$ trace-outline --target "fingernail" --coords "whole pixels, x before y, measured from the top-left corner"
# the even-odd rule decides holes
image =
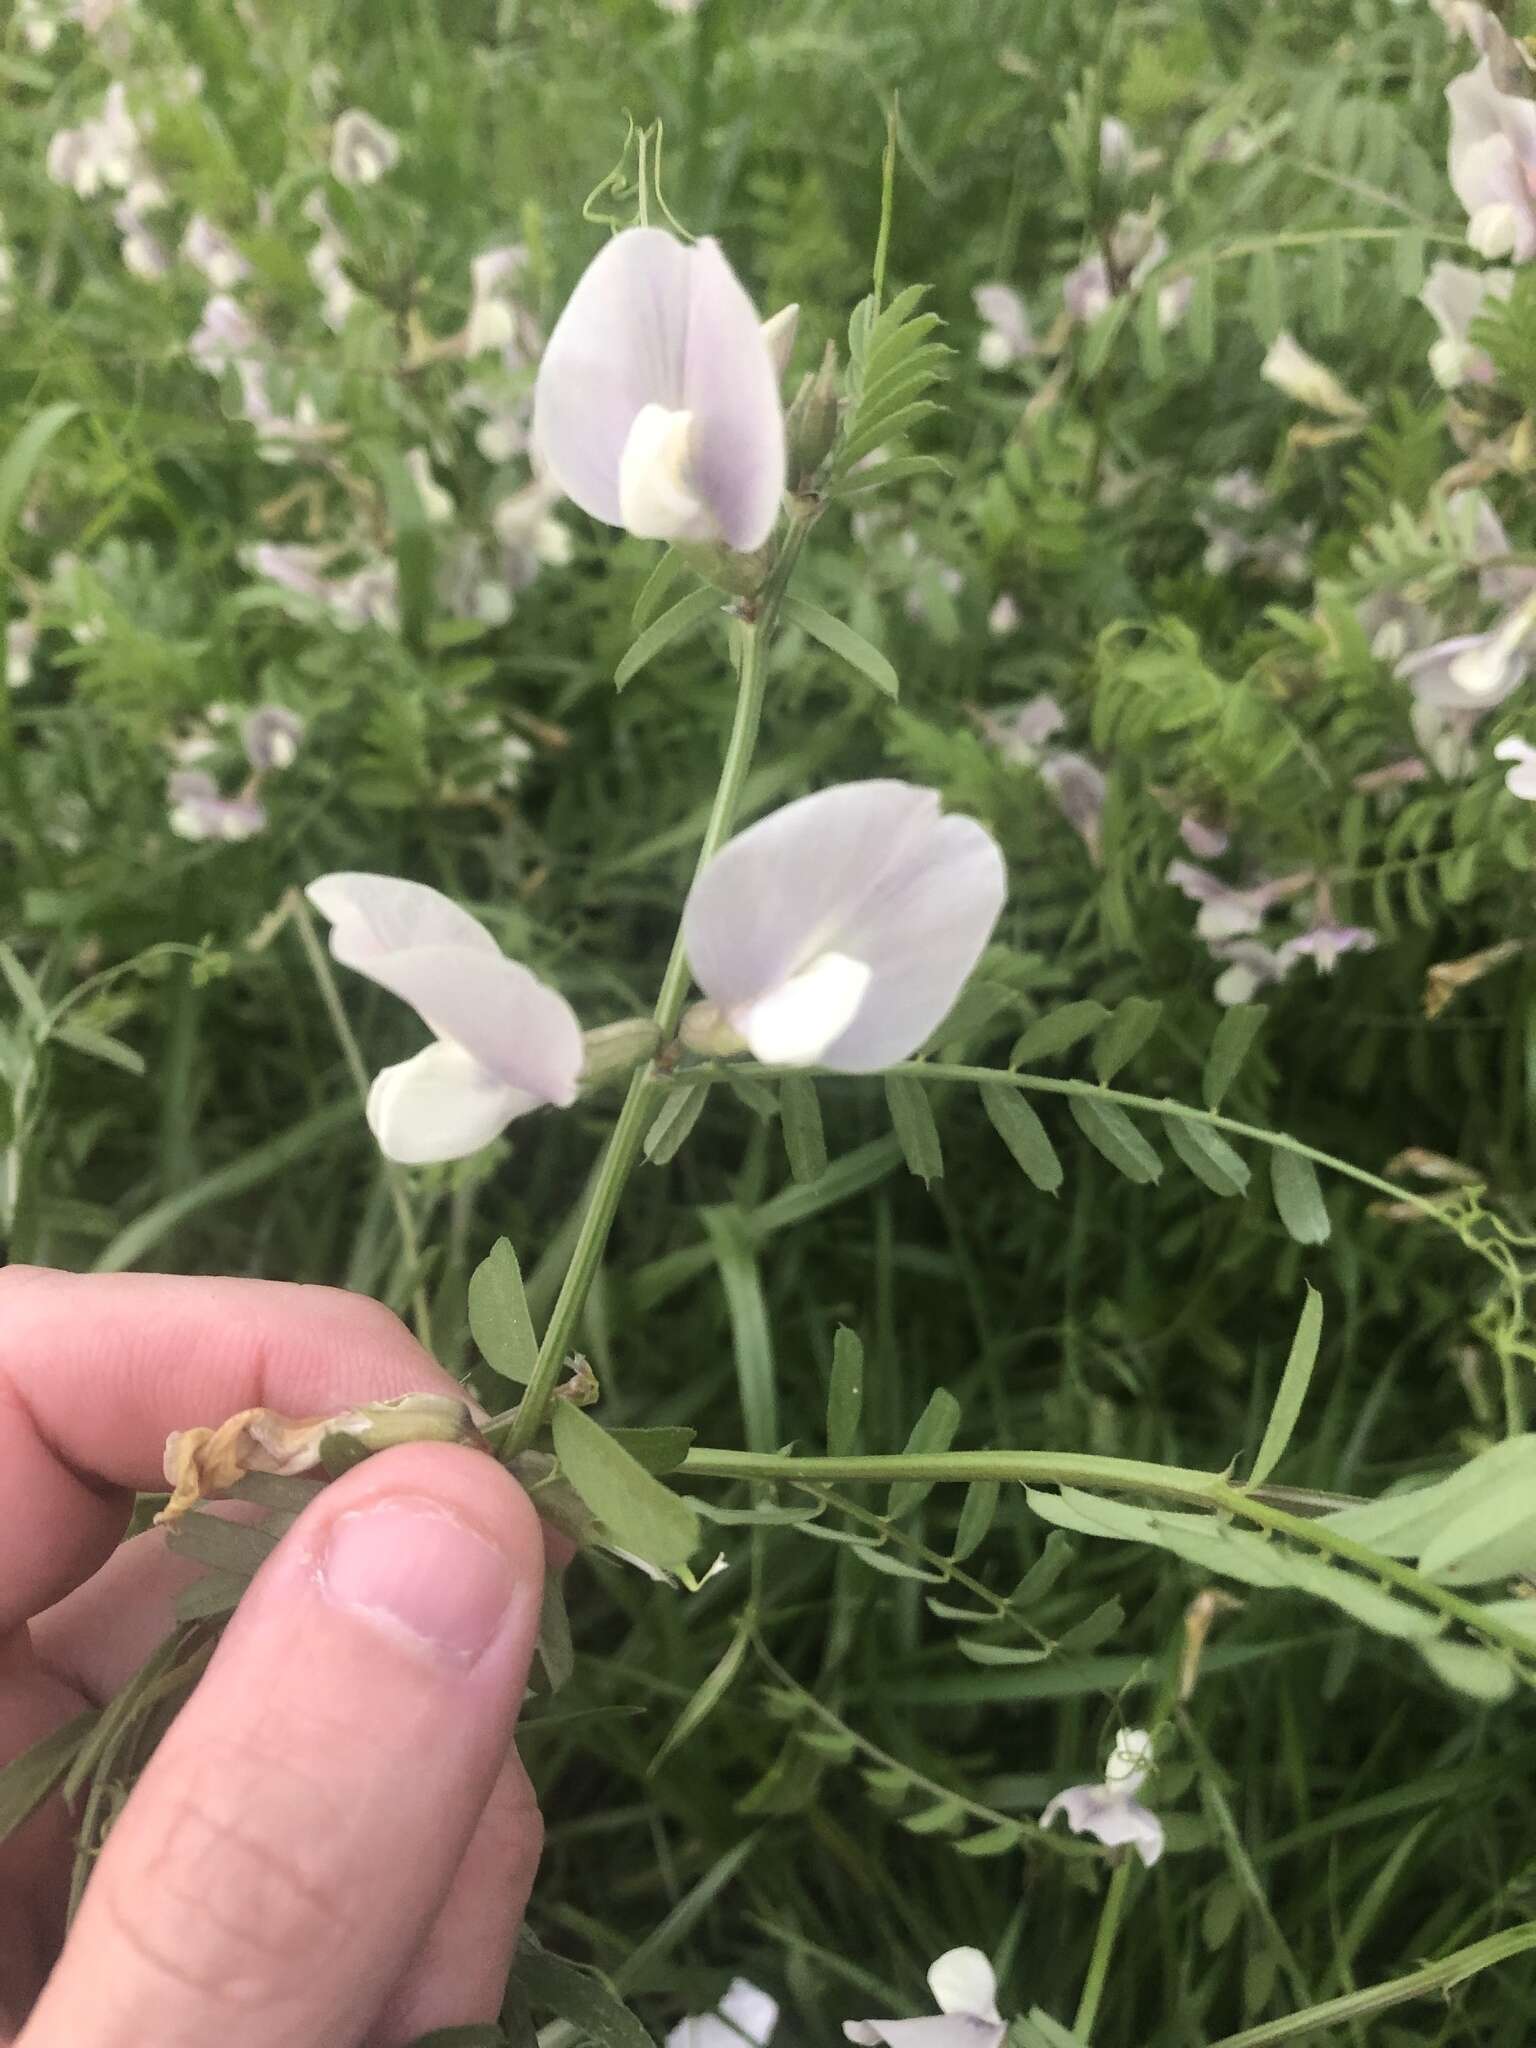
[[[497,1634],[515,1595],[515,1581],[506,1556],[490,1540],[434,1500],[391,1497],[338,1516],[319,1562],[320,1582],[329,1601],[383,1631],[449,1661],[467,1665],[479,1657]]]

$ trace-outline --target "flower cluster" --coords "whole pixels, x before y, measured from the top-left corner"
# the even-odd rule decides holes
[[[170,828],[177,836],[192,841],[235,842],[250,838],[264,829],[269,819],[259,793],[265,779],[290,767],[297,757],[304,730],[302,719],[286,707],[268,704],[250,712],[239,724],[239,742],[249,774],[235,794],[227,794],[207,763],[221,752],[223,730],[234,726],[234,713],[225,705],[211,706],[198,730],[173,742],[173,751],[179,764],[166,781]]]

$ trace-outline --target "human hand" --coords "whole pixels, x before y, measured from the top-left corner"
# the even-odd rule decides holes
[[[544,1571],[539,1523],[524,1493],[491,1458],[454,1446],[420,1443],[372,1457],[323,1491],[260,1570],[202,1678],[117,1819],[60,1952],[71,1849],[69,1818],[56,1801],[0,1846],[0,2041],[39,2048],[395,2048],[427,2030],[494,2019],[541,1844],[539,1814],[511,1741],[538,1625]],[[379,1305],[338,1291],[245,1280],[69,1275],[12,1267],[0,1284],[0,1764],[122,1685],[170,1628],[173,1596],[195,1574],[151,1532],[118,1549],[134,1488],[158,1487],[166,1434],[256,1405],[307,1414],[455,1385]]]

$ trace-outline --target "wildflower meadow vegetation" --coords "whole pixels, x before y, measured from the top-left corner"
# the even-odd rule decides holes
[[[0,691],[0,1232],[16,1262],[318,1280],[380,1298],[466,1389],[323,1417],[191,1415],[167,1449],[166,1541],[201,1565],[173,1636],[115,1703],[0,1772],[0,1836],[63,1785],[79,1832],[76,1893],[133,1777],[260,1561],[329,1474],[402,1438],[448,1438],[504,1460],[578,1555],[549,1585],[523,1742],[548,1846],[501,2023],[437,2037],[460,2048],[764,2048],[848,2040],[908,2048],[1258,2048],[1264,2043],[1517,2044],[1536,2029],[1536,1338],[1536,1139],[1536,3],[1524,0],[156,0],[14,0],[0,33],[0,497],[5,685]]]

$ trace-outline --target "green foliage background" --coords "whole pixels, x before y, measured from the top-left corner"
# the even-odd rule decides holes
[[[1470,780],[1415,785],[1391,811],[1352,779],[1413,749],[1404,690],[1368,652],[1348,607],[1414,559],[1452,619],[1476,617],[1470,575],[1423,515],[1457,452],[1416,295],[1427,261],[1466,253],[1444,166],[1443,86],[1459,62],[1427,4],[1216,0],[714,0],[676,19],[648,0],[143,2],[133,71],[197,64],[202,89],[160,115],[154,155],[175,195],[235,232],[258,274],[247,290],[372,493],[416,444],[471,518],[497,483],[453,405],[463,368],[407,364],[411,323],[445,336],[463,321],[472,255],[521,237],[546,324],[599,241],[581,203],[619,154],[625,113],[665,122],[667,201],[691,230],[719,234],[764,310],[798,299],[806,367],[868,287],[887,104],[901,94],[892,283],[927,283],[955,351],[944,416],[918,437],[952,466],[820,528],[799,589],[884,647],[902,677],[896,707],[794,630],[780,639],[750,809],[843,776],[909,774],[988,822],[1010,858],[1012,896],[966,1056],[998,1062],[1028,1020],[1068,1000],[1159,1000],[1163,1019],[1120,1085],[1193,1102],[1219,1014],[1190,905],[1162,880],[1184,808],[1224,818],[1256,867],[1327,874],[1337,915],[1381,932],[1378,952],[1282,985],[1228,1107],[1378,1173],[1407,1145],[1463,1161],[1516,1236],[1530,1221],[1536,957],[1526,949],[1427,1021],[1426,969],[1532,931],[1536,824],[1488,758],[1522,704],[1504,707]],[[187,266],[152,284],[122,271],[109,211],[43,176],[47,138],[95,104],[110,74],[77,30],[39,57],[13,28],[0,45],[7,104],[0,209],[18,269],[0,349],[0,445],[52,403],[77,405],[27,480],[28,522],[0,484],[14,613],[66,548],[80,583],[50,584],[36,678],[0,705],[0,912],[19,977],[5,1053],[19,1108],[10,1255],[69,1265],[263,1273],[429,1300],[438,1354],[467,1372],[466,1276],[506,1233],[546,1313],[613,1098],[529,1121],[479,1160],[412,1178],[426,1269],[410,1271],[336,1035],[281,899],[333,867],[409,873],[456,894],[596,1025],[650,1005],[731,715],[722,648],[708,635],[676,646],[617,696],[611,680],[654,549],[580,523],[573,566],[543,572],[502,627],[471,633],[434,609],[419,528],[396,532],[411,630],[347,632],[254,586],[240,550],[338,515],[333,485],[269,466],[184,350],[206,294]],[[1060,1101],[1039,1104],[1068,1172],[1054,1200],[1018,1175],[971,1090],[930,1090],[948,1170],[929,1188],[906,1173],[878,1082],[821,1088],[831,1167],[793,1182],[775,1116],[720,1087],[674,1162],[642,1169],[582,1333],[614,1422],[687,1423],[710,1445],[820,1443],[838,1326],[864,1340],[864,1446],[899,1449],[938,1386],[960,1403],[959,1445],[1076,1449],[1220,1470],[1254,1451],[1309,1279],[1326,1301],[1322,1361],[1282,1478],[1292,1486],[1372,1494],[1479,1449],[1523,1415],[1531,1360],[1515,1310],[1530,1250],[1517,1242],[1506,1289],[1456,1232],[1375,1215],[1367,1192],[1330,1181],[1331,1241],[1294,1244],[1262,1194],[1220,1202],[1176,1161],[1138,1187],[1088,1149]],[[785,1999],[785,2039],[831,2038],[843,2016],[924,2009],[927,1962],[960,1941],[999,1957],[1006,2012],[1037,2004],[1069,2023],[1094,1939],[1105,1865],[1080,1841],[962,1854],[981,1814],[1032,1817],[1061,1784],[1096,1776],[1115,1726],[1149,1711],[1201,1575],[1154,1551],[1085,1542],[1026,1602],[1048,1660],[971,1662],[922,1584],[788,1529],[725,1530],[732,1570],[687,1599],[606,1566],[572,1588],[578,1671],[527,1740],[551,1825],[534,1921],[549,1946],[598,1963],[658,2027],[706,2006],[737,1971]],[[1133,1896],[1094,2041],[1178,2048],[1399,1972],[1533,1912],[1529,1696],[1487,1708],[1440,1685],[1410,1652],[1294,1595],[1254,1596],[1217,1622],[1187,1723],[1156,1786],[1170,1853]],[[1105,209],[1088,141],[1112,111],[1160,158],[1127,196],[1156,202],[1193,302],[1168,334],[1134,306],[1072,343],[1059,378],[978,369],[972,286],[1005,278],[1044,311]],[[272,828],[244,845],[185,845],[165,822],[166,735],[211,703],[301,708],[309,739],[268,793]],[[403,138],[402,162],[351,222],[365,303],[339,338],[323,327],[302,263],[327,129],[310,89],[315,65]],[[1097,866],[1038,777],[985,745],[977,715],[1048,688],[1111,778]],[[1316,588],[1206,571],[1196,514],[1216,477],[1243,464],[1267,477],[1283,522],[1314,521]],[[1536,1963],[1525,1957],[1458,1994],[1346,2036],[1378,2043],[1512,2043],[1536,2016]],[[1370,408],[1359,436],[1309,447],[1258,363],[1288,325]],[[1536,399],[1536,303],[1524,288],[1491,343],[1505,374],[1482,426],[1505,432]],[[1011,1495],[965,1570],[1004,1594],[1043,1556],[1042,1525]],[[344,998],[370,1066],[414,1047],[415,1022],[356,982]],[[485,717],[535,748],[518,791],[483,801]],[[36,1045],[26,1006],[136,959],[71,1009],[76,1035]],[[1536,546],[1524,472],[1489,484],[1518,550]],[[901,1528],[943,1554],[961,1501],[937,1492]],[[720,1696],[657,1755],[712,1671]],[[1210,153],[1235,126],[1258,139],[1246,163]],[[1007,639],[985,624],[1004,591],[1022,615]]]

